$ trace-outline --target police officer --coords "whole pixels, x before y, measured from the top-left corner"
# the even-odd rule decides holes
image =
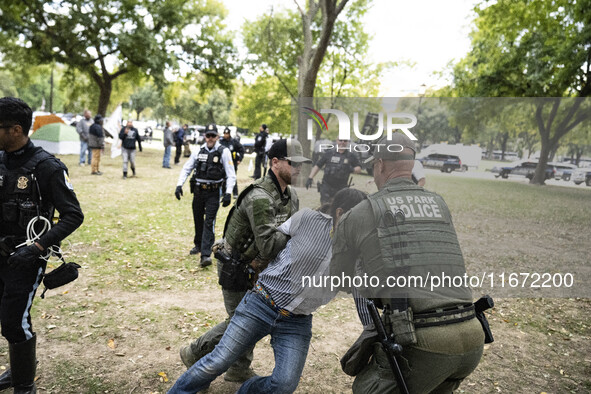
[[[314,176],[324,167],[324,173],[322,183],[319,188],[322,204],[329,203],[336,193],[340,190],[346,187],[351,173],[361,173],[361,167],[357,155],[349,151],[349,141],[345,140],[337,140],[337,149],[332,149],[324,153],[312,169],[309,177],[306,182],[306,189],[312,186]]]
[[[242,162],[245,152],[243,145],[239,141],[239,140],[231,137],[230,128],[226,127],[223,133],[223,137],[220,141],[221,145],[227,147],[231,152],[234,165],[235,172],[237,173],[237,169],[238,165]],[[233,195],[236,199],[238,195],[238,187],[236,181],[233,191]]]
[[[381,278],[441,277],[443,273],[449,277],[462,276],[467,272],[448,207],[441,196],[423,189],[411,180],[415,152],[414,143],[402,133],[395,133],[392,140],[382,140],[375,146],[383,145],[366,161],[373,164],[373,175],[378,191],[343,216],[335,232],[331,265],[331,275],[365,275]],[[410,393],[451,392],[477,367],[483,351],[484,335],[481,325],[475,317],[470,290],[462,284],[443,286],[434,290],[411,284],[401,287],[375,283],[359,290],[365,296],[373,299],[383,307],[382,319],[387,330],[403,348],[399,363]],[[351,368],[357,374],[353,386],[353,393],[395,393],[399,391],[386,357],[379,343],[357,341],[368,348],[347,352],[359,357]],[[385,145],[396,145],[388,150]]]
[[[245,264],[249,264],[258,272],[287,245],[288,237],[276,229],[299,209],[299,202],[295,190],[290,186],[299,174],[302,163],[311,161],[303,156],[303,149],[298,141],[291,138],[279,140],[272,145],[268,152],[271,167],[266,176],[249,185],[240,195],[226,222],[225,241],[231,247],[234,258]],[[181,349],[181,359],[188,368],[205,355],[212,351],[221,339],[236,308],[252,284],[239,284],[238,278],[226,277],[227,281],[236,283],[236,285],[222,285],[223,296],[228,318],[210,330],[191,344]],[[224,377],[228,381],[243,382],[255,375],[250,366],[253,356],[252,349],[230,366]],[[228,276],[232,276],[227,267],[219,266],[218,272],[228,272]],[[220,276],[220,283],[225,283],[224,279]],[[239,276],[242,272],[236,272],[234,276]]]
[[[267,168],[266,161],[267,160],[266,153],[269,148],[269,144],[268,137],[269,137],[268,128],[266,124],[261,124],[260,131],[255,138],[254,147],[254,151],[256,155],[255,160],[255,167],[253,177],[256,180],[261,178],[261,167]]]
[[[13,386],[15,393],[36,393],[34,380],[36,368],[36,335],[32,330],[30,313],[33,299],[45,272],[46,262],[43,258],[51,246],[56,245],[82,224],[83,215],[69,179],[66,166],[60,161],[40,147],[35,147],[28,137],[32,119],[32,110],[24,101],[11,97],[0,98],[0,318],[3,335],[9,344],[10,369],[0,376],[0,391]],[[59,212],[59,222],[52,226],[54,210]]]
[[[195,229],[194,246],[190,251],[191,255],[201,253],[200,266],[205,267],[212,264],[211,249],[215,239],[214,231],[215,219],[220,203],[220,194],[223,194],[222,204],[224,207],[229,205],[231,201],[231,193],[236,181],[236,177],[230,151],[219,143],[219,135],[215,124],[208,124],[205,135],[206,141],[198,152],[192,153],[180,173],[175,192],[175,196],[179,201],[183,194],[182,187],[186,179],[193,173],[190,183],[190,189],[194,196],[192,206]],[[225,191],[221,190],[225,179]]]

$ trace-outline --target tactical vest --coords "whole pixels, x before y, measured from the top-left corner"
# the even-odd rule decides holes
[[[291,191],[291,187],[287,185],[287,192],[290,198],[284,198],[283,200],[272,179],[267,176],[257,180],[250,185],[241,192],[235,204],[229,213],[225,224],[224,233],[224,237],[228,243],[233,249],[233,253],[238,253],[242,261],[249,262],[257,256],[258,252],[255,241],[255,237],[246,213],[240,210],[241,203],[253,189],[262,189],[269,197],[273,202],[275,222],[275,226],[278,226],[285,222],[291,215],[297,211],[299,203],[296,195]]]
[[[462,276],[466,273],[463,257],[447,205],[439,195],[412,184],[399,184],[395,185],[387,185],[381,190],[370,196],[369,200],[377,226],[377,231],[381,254],[381,261],[367,262],[364,267],[368,275],[374,275],[384,278],[390,275],[404,275],[408,277],[418,275],[427,278],[434,275]],[[431,298],[465,300],[471,303],[471,293],[468,287],[451,285],[429,291],[411,286],[406,294],[411,298]]]
[[[194,178],[205,179],[203,180],[219,181],[225,178],[226,174],[222,162],[222,152],[225,147],[221,145],[215,151],[210,152],[204,147],[199,151],[197,161],[196,159],[195,165]]]
[[[53,205],[48,202],[42,200],[35,173],[35,170],[38,164],[54,157],[41,148],[37,147],[36,151],[29,161],[21,167],[14,170],[8,170],[4,164],[3,153],[0,153],[0,235],[4,235],[25,236],[28,223],[33,218],[39,215],[44,217],[51,221],[54,211]],[[38,223],[38,227],[42,227],[42,223]]]
[[[227,140],[223,138],[219,140],[221,145],[226,147],[230,150],[232,157],[233,161],[236,161],[237,157],[237,153],[235,149],[235,143],[234,139]]]
[[[341,188],[346,186],[350,175],[353,172],[351,167],[349,155],[346,153],[342,154],[334,151],[326,163],[324,169],[323,183],[327,183],[328,185]]]

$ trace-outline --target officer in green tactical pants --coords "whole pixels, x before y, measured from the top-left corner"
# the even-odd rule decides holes
[[[225,228],[225,242],[231,249],[234,259],[249,265],[259,273],[287,244],[288,237],[276,229],[298,210],[299,202],[295,190],[290,187],[291,183],[299,174],[302,163],[311,161],[304,157],[301,145],[298,141],[290,138],[280,140],[274,143],[268,152],[269,161],[271,168],[265,177],[257,180],[241,193],[228,216]],[[214,327],[188,346],[182,348],[180,352],[183,363],[189,368],[202,357],[211,352],[221,339],[236,308],[252,284],[247,281],[241,281],[236,277],[243,273],[234,271],[220,262],[217,266],[228,318]],[[254,376],[254,372],[250,367],[253,357],[252,348],[230,367],[224,376],[225,381],[243,382]]]
[[[475,317],[471,291],[464,285],[455,286],[451,284],[433,289],[415,284],[396,287],[386,283],[385,278],[440,277],[444,274],[449,277],[462,276],[466,273],[464,262],[448,207],[442,197],[414,184],[411,177],[415,153],[414,143],[403,133],[394,133],[391,140],[382,139],[375,145],[380,148],[365,162],[373,164],[373,175],[378,190],[342,217],[334,235],[330,275],[339,276],[365,275],[385,280],[376,286],[354,289],[364,297],[373,299],[383,310],[381,317],[388,334],[393,334],[395,342],[402,345],[403,351],[397,358],[408,389],[410,393],[451,393],[477,367],[483,351],[484,335],[481,325]],[[353,393],[400,393],[396,380],[380,344],[373,324],[365,325],[363,333],[341,361],[344,371],[355,377]]]

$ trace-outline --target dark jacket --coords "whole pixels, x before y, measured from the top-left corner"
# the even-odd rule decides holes
[[[103,126],[97,123],[93,123],[89,129],[89,135],[88,142],[89,148],[94,149],[100,149],[104,148],[104,141],[105,135],[103,130]]]
[[[135,142],[137,141],[140,153],[142,151],[141,138],[137,129],[132,127],[126,135],[125,131],[126,127],[122,127],[122,128],[119,134],[119,139],[122,140],[122,148],[127,149],[136,149]]]
[[[231,138],[229,141],[224,138],[219,139],[220,144],[226,147],[230,150],[234,164],[237,162],[242,162],[245,152],[243,145],[235,138]]]

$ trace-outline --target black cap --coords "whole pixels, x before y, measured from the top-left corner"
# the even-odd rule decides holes
[[[231,132],[231,130],[227,127],[226,127],[223,132],[225,134],[230,134]]]
[[[275,158],[289,160],[299,163],[311,162],[311,160],[303,156],[303,149],[299,141],[292,138],[286,139],[281,139],[277,141],[272,145],[267,154],[269,159]]]
[[[208,124],[205,131],[206,136],[208,134],[213,134],[218,135],[218,131],[216,125],[214,124]]]
[[[99,114],[97,114],[94,118],[94,122],[97,123],[101,122],[103,119],[103,117]]]
[[[260,126],[264,129],[262,130],[267,130],[267,128],[268,128],[266,124],[263,124]]]

